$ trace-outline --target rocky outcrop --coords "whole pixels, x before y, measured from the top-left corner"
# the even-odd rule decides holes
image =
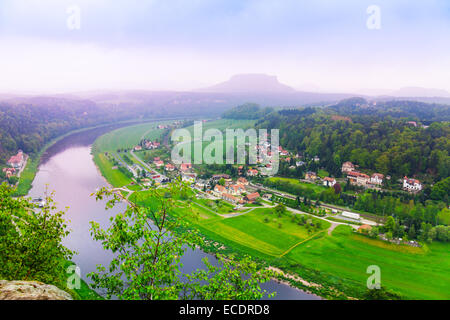
[[[60,289],[55,286],[46,284],[36,281],[12,281],[0,280],[0,300],[73,300],[70,294]]]

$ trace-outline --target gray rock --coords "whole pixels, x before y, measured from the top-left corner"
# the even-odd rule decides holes
[[[36,281],[12,281],[0,280],[0,300],[73,300],[70,294],[60,289],[55,286],[46,284]]]

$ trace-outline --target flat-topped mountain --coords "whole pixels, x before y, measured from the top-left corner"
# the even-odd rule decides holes
[[[199,91],[207,92],[228,93],[292,93],[296,91],[292,88],[279,82],[276,76],[274,76],[263,74],[239,74],[231,77],[229,80],[210,87],[201,89]]]

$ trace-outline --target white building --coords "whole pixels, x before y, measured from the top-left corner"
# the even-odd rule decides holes
[[[360,216],[359,214],[346,211],[343,211],[341,215],[344,217],[353,219],[358,220],[360,220]]]
[[[422,190],[422,185],[419,180],[415,179],[410,179],[405,176],[403,180],[403,188],[409,191],[418,191]]]
[[[347,161],[348,162],[344,162],[342,166],[341,170],[343,173],[347,173],[355,170],[355,167],[351,162]]]
[[[325,177],[323,180],[323,185],[325,186],[332,187],[336,184],[336,180],[333,178],[329,177]]]
[[[379,173],[373,173],[370,179],[370,183],[376,185],[382,185],[384,177],[384,175]]]

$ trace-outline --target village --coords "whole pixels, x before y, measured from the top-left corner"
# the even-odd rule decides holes
[[[208,201],[204,203],[196,203],[205,209],[212,210],[229,207],[228,211],[216,213],[225,217],[238,216],[255,208],[273,208],[279,204],[284,204],[293,196],[269,189],[251,181],[254,177],[267,175],[266,171],[269,166],[260,163],[259,166],[250,167],[245,170],[245,166],[241,165],[237,167],[238,178],[233,178],[229,174],[221,173],[214,174],[208,179],[201,179],[191,163],[182,163],[178,165],[171,163],[167,157],[165,162],[160,156],[154,157],[148,164],[139,157],[139,153],[148,150],[156,150],[162,147],[159,141],[143,140],[129,152],[138,163],[127,165],[135,180],[144,187],[164,188],[165,184],[177,178],[188,184],[196,194],[197,201],[202,199]],[[307,213],[331,223],[330,231],[340,224],[349,225],[355,232],[369,234],[373,227],[382,225],[382,223],[366,216],[327,204],[323,204]],[[350,183],[368,188],[381,188],[384,178],[382,174],[375,173],[370,176],[363,174],[356,170],[357,167],[350,162],[345,162],[342,167],[342,172],[347,174]],[[332,187],[337,183],[335,178],[327,177],[320,179],[315,172],[307,172],[303,181],[310,183],[320,183],[326,187]],[[417,241],[405,241],[401,239],[387,239],[382,233],[379,238],[393,243],[411,246],[419,246]],[[405,190],[409,190],[409,184],[413,186],[412,190],[416,190],[418,181],[405,178]],[[295,214],[305,214],[305,212],[287,206],[287,210]],[[278,151],[281,156],[291,156],[289,152],[280,147]],[[207,203],[213,204],[209,208]]]

